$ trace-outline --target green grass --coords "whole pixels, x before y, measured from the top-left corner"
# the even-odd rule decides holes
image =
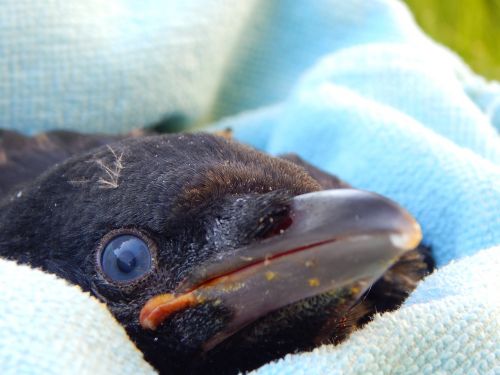
[[[478,73],[490,79],[500,80],[500,0],[404,0],[413,12],[418,23],[431,37],[454,50]]]

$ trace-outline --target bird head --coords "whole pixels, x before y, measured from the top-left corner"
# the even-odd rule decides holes
[[[186,134],[128,139],[72,158],[50,169],[32,183],[4,199],[0,216],[0,255],[39,267],[77,284],[105,303],[149,361],[161,372],[233,372],[251,369],[287,353],[311,348],[320,341],[341,339],[349,329],[349,311],[364,292],[406,251],[415,248],[420,240],[420,229],[411,216],[396,204],[378,195],[352,189],[322,190],[320,184],[301,167],[283,159],[271,157],[232,141],[206,134]],[[331,327],[326,335],[324,327]]]

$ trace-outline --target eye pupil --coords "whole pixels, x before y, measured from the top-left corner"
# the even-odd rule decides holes
[[[100,260],[101,264],[101,268],[108,278],[114,281],[132,281],[139,278],[150,270],[152,266],[152,258],[150,250],[146,242],[136,235],[128,234],[124,234],[112,238],[105,246],[102,251]]]
[[[132,252],[128,251],[123,251],[118,255],[117,260],[117,265],[120,270],[125,273],[129,273],[136,267],[137,263],[136,257],[135,256]]]

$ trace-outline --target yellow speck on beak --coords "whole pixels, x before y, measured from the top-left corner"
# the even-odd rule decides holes
[[[269,281],[273,280],[276,276],[276,273],[271,271],[267,271],[265,274],[266,279]]]
[[[308,280],[309,286],[314,287],[318,287],[320,284],[320,280],[317,278],[312,278]]]

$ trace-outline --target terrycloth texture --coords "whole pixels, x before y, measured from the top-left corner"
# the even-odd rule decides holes
[[[153,370],[143,359],[142,354],[129,340],[123,328],[117,324],[105,306],[77,287],[46,273],[0,259],[0,371],[3,375],[34,374],[117,374],[154,374]]]
[[[425,243],[432,246],[440,269],[420,285],[401,310],[381,316],[339,347],[325,346],[311,353],[293,355],[257,370],[257,374],[314,373],[500,373],[499,260],[500,256],[500,86],[473,75],[456,56],[427,39],[414,24],[404,5],[390,0],[249,1],[245,2],[185,2],[181,5],[148,1],[143,10],[130,1],[76,3],[69,1],[38,9],[36,18],[24,2],[7,1],[8,8],[23,9],[23,22],[34,32],[26,34],[16,22],[9,24],[10,37],[0,39],[0,52],[10,48],[13,54],[0,54],[0,69],[8,79],[0,81],[0,114],[8,126],[28,131],[64,126],[84,130],[122,131],[177,112],[199,121],[236,113],[216,126],[234,128],[236,138],[272,153],[295,152],[314,164],[336,174],[357,187],[375,191],[396,200],[414,214],[422,225]],[[37,34],[61,18],[54,5],[76,17],[66,17],[69,23]],[[45,351],[47,364],[58,359],[56,352]],[[0,26],[5,29],[6,12],[1,12]],[[161,7],[168,7],[168,15],[160,14]],[[203,4],[203,11],[196,12],[196,4]],[[88,11],[106,8],[109,12]],[[0,366],[4,363],[0,349]]]
[[[25,0],[3,0],[0,16],[0,125],[32,133],[53,128],[76,129],[80,131],[122,132],[173,117],[183,116],[194,122],[204,122],[280,101],[286,98],[302,73],[324,55],[354,46],[380,43],[403,44],[412,47],[419,56],[434,57],[418,49],[427,45],[428,40],[415,26],[410,14],[402,4],[393,0],[301,0],[295,1],[239,0],[120,0],[104,1],[48,0],[41,2]],[[469,73],[453,55],[439,59],[450,75],[460,76],[456,95],[469,96],[500,128],[500,86],[486,83]],[[405,86],[412,87],[413,83],[405,80]],[[361,61],[346,61],[355,64]]]
[[[244,22],[255,1],[178,0],[109,0],[48,0],[44,1],[16,0],[3,0],[1,4],[0,25],[0,127],[9,127],[31,133],[55,128],[74,129],[90,132],[122,132],[159,121],[170,116],[184,115],[194,120],[200,119],[207,115],[218,90],[224,68]]]

